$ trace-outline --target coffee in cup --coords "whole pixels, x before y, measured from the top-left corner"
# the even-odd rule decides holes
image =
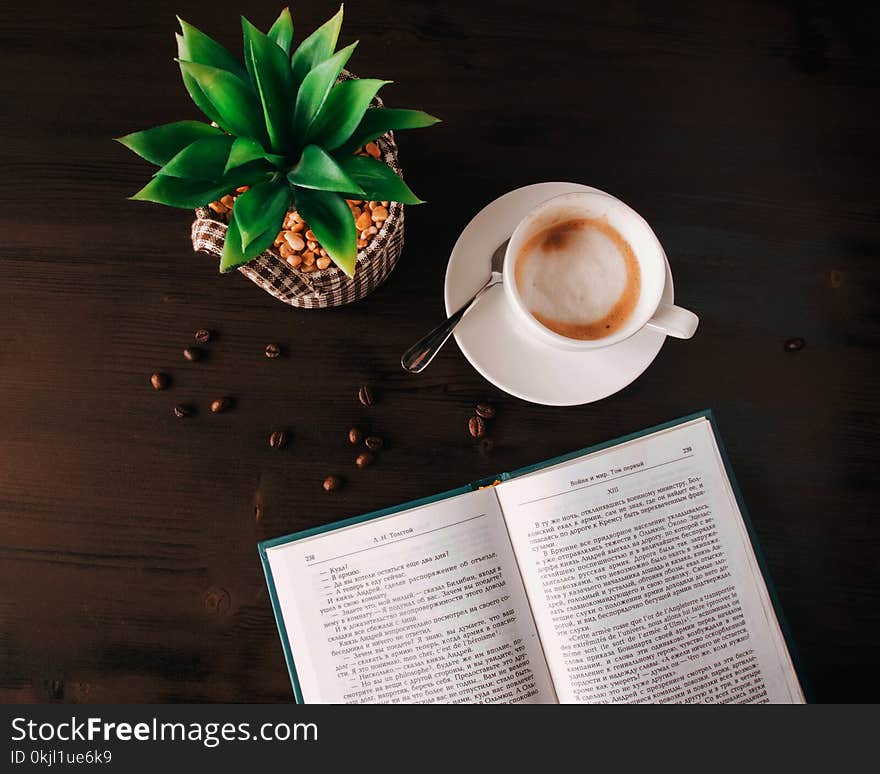
[[[568,338],[580,340],[595,340],[612,335],[625,326],[635,310],[641,291],[641,271],[634,250],[623,235],[604,218],[573,217],[549,225],[530,235],[521,246],[515,258],[514,277],[520,297],[529,313],[546,328]]]
[[[669,271],[662,246],[646,221],[622,201],[595,189],[559,195],[536,207],[517,224],[506,248],[503,276],[505,294],[517,318],[540,338],[563,349],[585,350],[610,346],[629,338],[645,327],[679,338],[691,338],[698,325],[698,317],[687,309],[662,301]]]

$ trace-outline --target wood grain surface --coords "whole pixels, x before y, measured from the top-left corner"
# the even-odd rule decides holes
[[[127,200],[152,170],[110,138],[197,113],[179,82],[173,39],[176,12],[238,51],[240,3],[183,1],[62,3],[4,1],[0,24],[0,170],[0,312],[0,699],[15,702],[289,701],[292,697],[256,551],[256,541],[426,495],[711,406],[715,411],[815,696],[822,701],[876,700],[880,586],[878,508],[878,343],[880,335],[877,10],[849,2],[462,2],[348,2],[342,40],[361,40],[352,66],[361,74],[395,80],[382,94],[390,106],[421,107],[445,119],[438,127],[399,136],[406,179],[429,204],[408,208],[404,258],[388,282],[365,301],[327,312],[288,309],[239,276],[218,276],[212,258],[191,252],[187,212]],[[692,342],[669,341],[647,373],[624,391],[595,405],[543,408],[505,396],[482,379],[451,343],[421,376],[401,372],[398,355],[443,315],[442,286],[448,253],[462,227],[487,202],[513,188],[546,179],[593,183],[627,201],[651,221],[671,258],[678,298],[701,315],[701,328]],[[498,406],[492,455],[481,455],[466,434],[472,404],[487,397]],[[345,434],[352,423],[381,433],[388,443],[374,467],[357,471]],[[330,1],[304,0],[293,9],[298,39],[334,11]],[[202,363],[187,363],[181,352],[202,326],[217,332]],[[266,27],[280,9],[263,1],[246,8],[253,22]],[[357,387],[368,380],[382,397],[370,410],[357,403]],[[236,398],[234,411],[212,416],[208,403],[223,394]],[[172,375],[171,390],[154,392],[148,378],[157,368]],[[270,450],[267,435],[283,427],[292,434],[285,450]],[[328,496],[320,484],[330,472],[345,477],[345,489]],[[179,401],[197,405],[197,416],[177,421],[170,410]],[[285,356],[269,361],[262,352],[268,341],[282,344]],[[801,351],[785,351],[792,336],[806,340]]]

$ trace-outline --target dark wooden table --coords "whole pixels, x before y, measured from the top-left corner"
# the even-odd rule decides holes
[[[289,701],[291,693],[255,547],[256,541],[428,494],[708,407],[715,410],[817,700],[876,700],[878,622],[878,386],[880,215],[878,13],[855,3],[552,2],[351,2],[342,40],[362,40],[352,66],[362,74],[396,80],[384,93],[389,105],[421,106],[445,119],[439,127],[400,136],[402,160],[412,187],[431,203],[408,211],[404,258],[387,284],[361,303],[329,311],[292,310],[237,275],[218,276],[212,258],[191,252],[187,212],[127,200],[152,169],[110,140],[124,132],[195,115],[173,62],[176,12],[239,51],[239,2],[68,3],[33,0],[4,5],[0,27],[0,170],[0,305],[4,330],[0,353],[0,699],[27,702]],[[702,326],[693,342],[670,341],[640,380],[610,399],[577,408],[542,408],[508,397],[480,378],[452,343],[420,377],[399,370],[399,353],[443,315],[442,287],[448,252],[465,223],[487,202],[518,185],[559,178],[594,184],[627,200],[652,223],[671,257],[678,298],[699,313]],[[373,469],[355,471],[345,432],[352,423],[381,431],[388,446]],[[481,455],[466,436],[466,421],[474,401],[488,397],[498,405],[492,456]],[[294,8],[298,38],[334,11],[331,2],[307,1]],[[217,331],[205,362],[187,364],[180,354],[200,326]],[[355,398],[365,380],[380,386],[383,400],[368,411]],[[280,453],[266,446],[270,430],[289,427],[294,441]],[[211,416],[208,402],[221,394],[237,398],[234,412]],[[346,476],[345,491],[327,496],[320,482],[331,471]],[[173,389],[155,393],[148,377],[157,368],[173,375]],[[198,404],[197,417],[177,421],[170,410],[180,400]],[[279,9],[262,2],[251,20],[267,26]],[[287,356],[267,361],[262,348],[275,340]],[[793,336],[806,341],[800,352],[784,348]]]

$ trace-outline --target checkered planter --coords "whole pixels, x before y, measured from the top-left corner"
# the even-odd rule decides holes
[[[404,235],[404,216],[403,205],[397,202],[389,202],[389,215],[379,231],[357,255],[355,277],[350,279],[333,263],[328,269],[305,273],[288,265],[275,247],[271,247],[252,261],[237,270],[280,301],[300,308],[323,308],[339,306],[363,298],[383,283],[395,266],[402,251]],[[206,207],[196,209],[196,218],[192,225],[192,241],[194,250],[205,252],[220,259],[227,230],[226,222]],[[400,175],[402,171],[393,134],[389,133],[375,141],[380,150],[380,158]],[[382,105],[377,97],[375,104]]]

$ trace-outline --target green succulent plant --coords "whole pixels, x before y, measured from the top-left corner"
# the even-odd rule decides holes
[[[346,199],[390,200],[408,204],[422,203],[399,176],[380,160],[356,153],[361,147],[389,131],[430,126],[439,120],[420,110],[368,107],[382,86],[390,82],[376,79],[338,80],[358,42],[335,51],[343,15],[343,8],[293,49],[293,21],[286,7],[265,35],[242,16],[244,63],[239,62],[226,48],[180,18],[181,33],[176,35],[182,80],[194,103],[211,122],[179,121],[121,137],[118,141],[159,168],[150,181],[131,198],[189,209],[205,205],[243,185],[251,187],[237,198],[230,218],[219,270],[226,273],[252,260],[273,244],[288,210],[294,205],[336,264],[350,277],[355,273],[357,231]]]

